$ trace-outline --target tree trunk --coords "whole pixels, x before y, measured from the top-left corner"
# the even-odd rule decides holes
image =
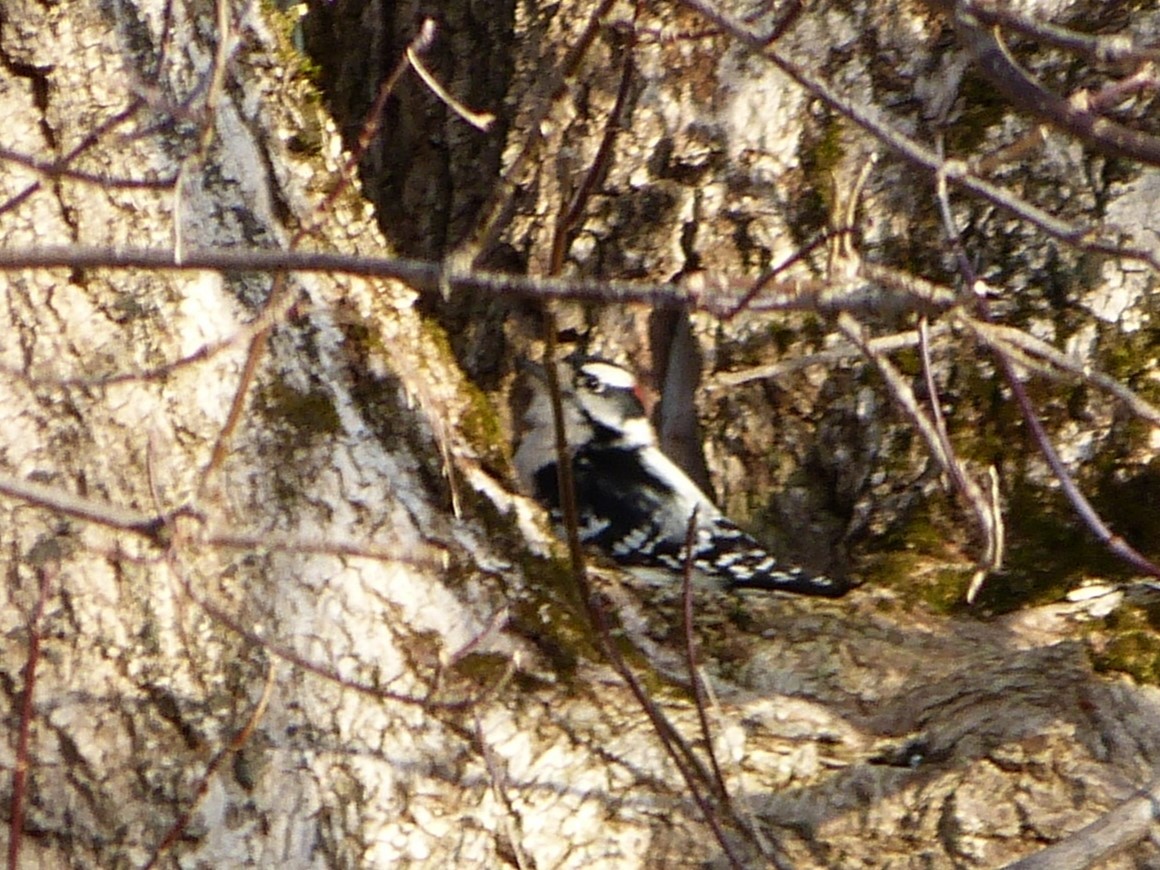
[[[1155,688],[1094,671],[1132,644],[1152,656],[1155,633],[1142,610],[1094,621],[1089,603],[1057,603],[1076,576],[1053,560],[1064,547],[1052,482],[975,347],[947,327],[936,376],[962,452],[1003,472],[1004,496],[1053,522],[1018,550],[1026,574],[989,580],[984,614],[940,611],[970,575],[971,527],[869,361],[726,389],[725,374],[823,348],[834,329],[817,312],[722,314],[708,305],[662,317],[644,306],[560,305],[557,323],[652,375],[671,416],[689,413],[698,372],[717,390],[697,390],[705,456],[687,419],[671,425],[726,508],[807,563],[859,572],[870,582],[835,603],[697,591],[691,634],[713,697],[700,703],[689,674],[678,581],[658,592],[604,565],[591,573],[598,600],[587,606],[541,510],[516,493],[509,469],[512,358],[540,350],[539,304],[347,274],[35,268],[3,272],[5,332],[0,337],[0,540],[5,582],[0,686],[10,703],[0,774],[10,866],[596,866],[999,867],[1081,830],[1155,782],[1160,709]],[[2,247],[247,248],[449,258],[500,272],[747,285],[822,231],[877,143],[686,6],[447,4],[427,65],[457,99],[500,116],[490,133],[475,133],[405,68],[357,173],[351,162],[369,106],[419,28],[410,4],[320,5],[302,27],[271,7],[138,2],[49,5],[13,0],[0,9]],[[1032,333],[1070,341],[1096,361],[1124,360],[1124,382],[1154,367],[1155,347],[1131,337],[1149,312],[1139,261],[1064,247],[975,197],[960,205],[974,245]],[[917,101],[903,120],[922,126],[966,65],[934,10],[902,4],[811,4],[771,46],[804,57],[871,106]],[[858,214],[862,254],[946,282],[954,261],[939,233],[932,178],[883,155]],[[1113,401],[1077,391],[1036,396],[1071,465],[1113,505],[1148,482],[1149,441]],[[1055,143],[1022,182],[1069,220],[1113,216],[1139,236],[1151,171]],[[1147,812],[1120,815],[1113,848],[1066,859],[1128,868],[1160,861]],[[975,144],[1012,120],[982,100],[981,117],[948,129]],[[319,53],[330,119],[295,47],[304,39]],[[1033,569],[1037,551],[1059,577],[1008,605]],[[878,335],[915,326],[909,309],[866,316]],[[824,271],[821,247],[799,263],[803,281]],[[1084,474],[1084,444],[1114,458]]]

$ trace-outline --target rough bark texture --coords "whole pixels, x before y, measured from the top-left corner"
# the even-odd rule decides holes
[[[631,692],[602,655],[539,512],[509,489],[504,401],[513,356],[534,351],[539,317],[528,305],[466,295],[431,299],[391,282],[341,277],[30,270],[2,275],[0,473],[48,490],[1,497],[0,689],[10,704],[0,754],[0,805],[23,810],[21,866],[341,866],[685,866],[729,861]],[[88,175],[43,175],[9,159],[0,163],[2,245],[305,246],[349,252],[472,256],[488,266],[548,274],[558,220],[594,162],[602,167],[563,246],[565,269],[595,276],[696,281],[715,274],[751,279],[807,241],[828,219],[833,174],[846,189],[875,144],[691,12],[664,4],[641,10],[615,3],[596,27],[593,4],[448,4],[431,67],[458,98],[501,115],[492,134],[472,133],[405,75],[362,170],[378,214],[351,188],[324,207],[377,84],[412,36],[417,5],[338,4],[313,10],[305,30],[323,65],[331,122],[291,46],[292,25],[259,8],[229,9],[230,40],[208,4],[166,3],[40,5],[16,0],[0,8],[0,98],[8,148]],[[1094,673],[1125,646],[1155,657],[1152,624],[1135,610],[1104,621],[1078,603],[1013,609],[999,617],[935,614],[922,601],[962,595],[970,534],[866,363],[697,393],[706,444],[704,474],[726,507],[813,564],[845,563],[832,552],[876,534],[850,561],[873,580],[843,601],[822,603],[698,592],[694,632],[716,697],[707,716],[731,803],[717,814],[734,859],[804,867],[999,867],[1077,831],[1151,783],[1160,754],[1160,693],[1125,677]],[[778,43],[864,103],[892,106],[898,124],[929,134],[938,118],[962,150],[1010,138],[1020,122],[974,93],[948,24],[924,5],[812,3]],[[968,241],[1018,323],[1141,386],[1154,372],[1148,270],[1054,244],[1002,212],[964,197]],[[1075,583],[1051,545],[1075,533],[1037,493],[1052,489],[989,367],[964,339],[946,336],[937,369],[956,436],[974,461],[1000,465],[1024,572],[991,581],[1019,602]],[[690,402],[696,379],[824,345],[829,327],[813,314],[715,317],[579,306],[560,310],[560,321],[671,385],[664,403]],[[594,582],[614,606],[618,642],[650,695],[707,764],[687,673],[675,590],[644,589],[604,569]],[[1054,140],[1017,178],[1020,189],[1065,216],[1108,217],[1147,239],[1155,175]],[[1080,389],[1036,394],[1070,461],[1113,503],[1147,491],[1150,436],[1101,396]],[[864,254],[949,281],[929,181],[885,154],[868,185],[857,239]],[[236,428],[228,422],[255,331],[246,327],[271,298],[278,313]],[[1160,849],[1142,836],[1099,866],[1155,867]],[[1113,29],[1126,22],[1078,2],[1040,11]],[[114,507],[171,520],[163,531],[115,529]],[[87,519],[60,503],[67,493],[110,508]],[[620,92],[619,131],[603,163],[596,159]],[[1155,39],[1155,12],[1133,16],[1134,32]],[[107,182],[177,177],[159,190]]]

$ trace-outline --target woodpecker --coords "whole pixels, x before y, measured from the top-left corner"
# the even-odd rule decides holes
[[[666,569],[678,577],[690,557],[687,546],[690,520],[695,515],[691,560],[694,568],[732,589],[753,588],[835,598],[848,592],[849,585],[826,576],[812,574],[799,567],[784,565],[722,513],[694,482],[658,448],[656,433],[642,404],[633,373],[604,359],[574,355],[557,364],[565,433],[571,456],[580,540],[595,545],[626,566]],[[560,520],[561,512],[554,418],[544,369],[529,363],[532,397],[525,415],[526,429],[513,459],[525,487]]]

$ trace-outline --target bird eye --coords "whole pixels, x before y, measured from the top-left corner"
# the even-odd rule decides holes
[[[604,392],[607,386],[605,382],[596,376],[589,373],[585,373],[581,375],[580,382],[583,388],[595,394],[600,394]]]

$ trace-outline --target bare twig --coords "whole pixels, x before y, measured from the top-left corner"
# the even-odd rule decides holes
[[[217,0],[215,7],[217,21],[216,46],[206,92],[205,105],[207,119],[212,122],[215,118],[219,102],[225,86],[226,76],[233,53],[240,44],[235,23],[230,17],[231,3],[226,0]]]
[[[1087,55],[1090,59],[1103,63],[1121,63],[1127,61],[1160,61],[1160,47],[1139,45],[1133,36],[1124,34],[1094,35],[1032,19],[1013,10],[1010,5],[990,0],[938,0],[937,4],[950,14],[966,14],[974,16],[979,22],[989,25],[1000,25],[1042,43],[1049,44],[1073,52]]]
[[[902,132],[900,125],[893,123],[874,107],[853,104],[829,84],[787,56],[744,22],[712,4],[711,0],[679,0],[680,4],[693,10],[721,28],[755,56],[775,65],[801,86],[834,110],[856,124],[912,164],[944,175],[954,184],[1034,225],[1049,236],[1090,251],[1103,253],[1147,264],[1151,269],[1160,271],[1160,258],[1154,250],[1145,246],[1125,246],[1117,240],[1131,236],[1119,228],[1104,224],[1099,227],[1070,223],[1016,196],[1009,191],[974,175],[963,161],[948,161]]]
[[[166,518],[148,515],[132,509],[86,497],[76,495],[55,487],[0,474],[0,493],[7,496],[66,515],[108,527],[132,531],[157,540],[166,522]]]
[[[544,310],[545,366],[546,379],[555,427],[555,444],[557,459],[557,469],[561,516],[566,535],[573,576],[577,591],[585,607],[589,606],[592,595],[586,567],[586,562],[580,538],[575,487],[572,465],[572,448],[567,439],[557,359],[557,325],[553,311]]]
[[[34,387],[38,386],[104,388],[125,384],[161,380],[184,368],[210,360],[227,351],[232,350],[251,340],[261,332],[282,321],[296,300],[289,294],[284,295],[263,307],[255,318],[224,339],[206,344],[186,355],[150,368],[103,375],[57,377],[32,375],[12,367],[0,365],[0,373]]]
[[[1002,511],[1000,483],[998,472],[994,465],[990,465],[987,470],[988,494],[988,526],[993,530],[993,534],[986,542],[988,549],[979,561],[979,565],[968,586],[965,599],[968,604],[973,604],[988,574],[998,571],[1002,566],[1002,560],[1005,552],[1006,534]]]
[[[811,254],[818,248],[829,242],[833,232],[827,229],[806,245],[798,248],[781,263],[769,269],[759,277],[738,301],[729,307],[719,312],[718,316],[724,321],[728,322],[750,306],[762,291],[780,274],[794,264],[803,260]]]
[[[227,273],[256,272],[285,273],[293,272],[394,278],[421,289],[438,292],[444,286],[471,288],[488,292],[532,298],[549,298],[613,302],[637,302],[668,306],[682,306],[696,301],[696,295],[671,283],[643,283],[613,280],[531,277],[478,270],[450,270],[441,262],[400,258],[380,258],[355,255],[287,250],[223,248],[187,249],[180,261],[175,260],[173,250],[74,246],[23,249],[0,248],[0,272],[48,268],[76,268],[145,269],[159,271],[217,271]]]
[[[231,758],[245,746],[264,715],[273,692],[275,669],[273,662],[267,664],[266,677],[262,692],[246,722],[231,739],[210,761],[198,782],[189,804],[184,811],[174,822],[143,866],[148,869],[156,866],[158,859],[162,856],[175,844],[187,827],[194,813],[207,794],[212,781],[224,762]]]
[[[170,189],[175,182],[175,176],[156,178],[122,178],[69,168],[66,159],[46,160],[24,154],[6,147],[0,147],[0,161],[7,161],[35,171],[45,178],[53,180],[61,179],[100,186],[105,189]],[[5,206],[0,206],[1,213]]]
[[[357,167],[379,131],[388,100],[409,66],[408,53],[421,54],[430,49],[437,34],[437,26],[433,18],[425,18],[416,35],[408,45],[393,68],[380,85],[373,103],[367,112],[356,144],[349,154],[336,183],[310,217],[304,220],[288,246],[293,250],[306,238],[315,232],[323,216],[329,214],[334,204],[357,177]]]
[[[611,632],[603,606],[593,600],[590,610],[606,658],[628,686],[635,699],[645,713],[667,754],[677,768],[699,810],[732,866],[738,870],[746,866],[736,853],[731,842],[726,836],[717,811],[702,790],[702,785],[713,783],[710,775],[684,739],[655,703],[637,679],[611,640]]]
[[[266,317],[267,326],[254,332],[250,340],[247,356],[240,375],[226,420],[219,431],[209,460],[204,469],[198,491],[202,495],[208,492],[215,473],[224,461],[230,442],[244,411],[250,388],[256,376],[258,366],[265,353],[273,323],[272,318]],[[434,19],[424,19],[418,33],[408,46],[392,72],[383,83],[368,115],[358,146],[350,157],[345,172],[340,175],[339,182],[330,193],[314,210],[314,219],[318,220],[329,211],[353,175],[353,168],[371,141],[378,127],[386,102],[408,65],[407,53],[426,51],[437,35]],[[285,274],[275,275],[270,295],[263,307],[263,315],[266,311],[285,309],[284,301],[293,295]],[[317,225],[307,219],[290,240],[289,247],[294,250]],[[185,261],[184,252],[174,257],[179,264]]]
[[[714,782],[723,783],[719,769],[713,778],[688,744],[648,694],[616,647],[603,604],[593,595],[580,538],[574,476],[572,466],[572,445],[568,444],[557,358],[557,322],[550,304],[545,303],[543,313],[546,381],[553,414],[560,509],[567,539],[574,581],[602,654],[624,681],[648,718],[662,746],[676,766],[705,820],[731,864],[738,869],[743,866],[722,828],[718,812],[701,788],[705,784],[715,791]],[[598,177],[604,172],[632,75],[632,49],[626,53],[616,103],[606,122],[600,147],[570,202],[557,217],[549,259],[550,274],[557,274],[562,268],[570,229],[581,216]]]
[[[571,236],[571,231],[582,216],[592,192],[607,170],[616,136],[620,129],[621,119],[628,96],[634,70],[632,49],[635,44],[634,37],[630,36],[630,43],[626,52],[614,105],[604,122],[601,140],[596,153],[583,178],[553,228],[553,236],[549,258],[549,274],[556,275],[561,273]]]
[[[947,469],[955,489],[974,511],[977,523],[984,536],[984,550],[982,556],[977,560],[978,572],[967,593],[968,602],[973,599],[985,575],[1001,569],[1003,557],[1002,542],[1004,538],[1002,530],[1002,515],[995,508],[998,499],[994,492],[989,500],[985,498],[979,486],[969,477],[955,453],[947,431],[931,361],[929,325],[925,317],[919,317],[920,354],[933,425],[948,461]]]
[[[1107,392],[1135,414],[1160,426],[1160,409],[1114,378],[1095,370],[1023,330],[981,320],[960,313],[955,319],[969,331],[976,340],[998,353],[1013,355],[1019,351],[1041,358],[1042,362],[1023,356],[1014,357],[1021,366],[1044,376],[1058,378],[1066,376],[1069,381],[1080,380]]]
[[[542,125],[558,99],[566,92],[567,85],[594,42],[615,0],[600,0],[599,5],[591,13],[582,33],[573,43],[557,67],[538,76],[536,91],[530,98],[531,113],[524,127],[528,132],[522,148],[497,184],[489,201],[481,208],[475,231],[448,259],[454,271],[470,266],[486,257],[503,231],[510,206],[528,164],[540,146]]]
[[[60,566],[54,563],[39,566],[36,571],[38,579],[37,598],[28,623],[28,650],[23,669],[24,683],[20,698],[19,724],[16,738],[9,812],[8,863],[9,870],[19,870],[21,844],[23,836],[25,801],[30,763],[29,751],[32,723],[35,716],[34,696],[43,636],[41,625],[50,591]]]
[[[234,432],[241,419],[249,393],[249,389],[257,373],[258,366],[266,349],[272,325],[268,325],[253,334],[225,422],[218,431],[210,457],[203,470],[199,486],[199,495],[203,496],[209,492],[215,474],[224,461]],[[263,310],[285,307],[279,303],[288,294],[285,276],[276,276],[271,293]]]
[[[476,743],[483,758],[494,798],[506,811],[503,820],[509,843],[515,858],[517,870],[526,870],[535,866],[534,862],[530,862],[524,851],[519,830],[519,817],[516,809],[509,797],[507,792],[504,773],[484,734],[482,722],[477,712],[474,718]]]
[[[687,525],[682,575],[683,626],[685,637],[685,649],[690,681],[702,736],[710,763],[717,797],[727,805],[731,802],[729,792],[714,749],[711,730],[708,722],[706,694],[700,678],[693,624],[692,578],[694,567],[694,548],[696,537],[697,508],[695,506]]]
[[[971,477],[962,469],[947,440],[939,431],[937,426],[922,410],[912,388],[906,379],[890,361],[872,349],[863,326],[847,312],[838,316],[838,328],[853,343],[861,349],[866,357],[876,366],[896,404],[910,420],[943,471],[952,477],[958,490],[970,506],[985,542],[985,552],[992,560],[997,550],[997,538],[990,501]]]
[[[717,287],[711,296],[679,283],[651,283],[610,279],[533,277],[471,269],[459,270],[434,261],[287,250],[222,248],[186,249],[178,262],[172,250],[66,246],[25,249],[0,249],[0,272],[44,268],[74,268],[145,269],[159,271],[196,271],[342,274],[397,279],[422,290],[440,292],[444,287],[469,288],[510,298],[549,299],[615,303],[642,303],[664,308],[689,308],[714,311],[721,308]],[[896,271],[863,262],[860,267],[863,278],[837,284],[819,279],[794,280],[773,288],[777,298],[768,297],[752,310],[771,311],[805,310],[832,314],[842,310],[879,312],[948,309],[959,302],[951,290],[918,278],[907,278]],[[751,285],[738,282],[738,293],[745,293]],[[884,294],[878,284],[900,293]]]
[[[419,77],[438,98],[449,108],[466,122],[482,131],[487,131],[495,121],[495,117],[492,113],[475,111],[468,108],[455,99],[441,84],[419,59],[418,52],[409,45],[405,53],[406,58]],[[425,19],[424,26],[433,25],[433,19]]]
[[[45,172],[46,177],[53,178],[57,177],[82,155],[93,147],[107,134],[132,118],[144,107],[144,101],[135,97],[126,107],[95,127],[65,155],[52,162],[53,171]],[[41,188],[43,180],[38,179],[0,205],[0,215],[19,206]],[[3,159],[14,159],[6,155]]]
[[[997,352],[995,357],[1033,439],[1059,483],[1062,491],[1083,523],[1108,550],[1137,570],[1154,577],[1160,577],[1160,570],[1108,527],[1080,489],[1055,449],[1011,360],[1005,353]],[[944,228],[954,251],[965,287],[979,287],[977,276],[964,249],[951,211],[945,178],[940,174],[936,180],[936,193]],[[988,324],[992,318],[984,294],[975,294],[975,307],[981,321]]]
[[[1118,157],[1160,166],[1160,138],[1133,129],[1052,93],[1032,78],[1012,56],[996,28],[983,26],[970,4],[960,4],[956,18],[963,38],[984,76],[1008,99],[1019,108],[1079,137],[1085,145],[1112,157]]]
[[[775,378],[815,365],[831,365],[843,360],[863,355],[863,351],[852,343],[847,342],[832,346],[824,350],[734,372],[723,372],[712,375],[705,385],[707,391],[716,391],[730,388],[756,380]],[[896,334],[867,339],[866,344],[873,354],[887,354],[906,349],[917,347],[919,340],[918,331],[904,331]],[[937,323],[930,330],[932,336],[939,336],[949,332],[950,327],[943,323]]]
[[[317,555],[329,555],[362,558],[438,572],[446,570],[447,564],[445,560],[432,556],[426,557],[410,556],[399,552],[397,548],[384,548],[361,542],[349,542],[292,538],[273,534],[211,531],[197,542],[215,548]],[[428,541],[427,545],[433,548],[438,546]]]
[[[434,699],[430,694],[424,696],[410,695],[350,679],[335,670],[317,663],[287,647],[272,641],[244,624],[242,620],[198,592],[176,558],[176,550],[171,550],[170,564],[185,594],[213,620],[253,645],[260,647],[272,656],[314,675],[349,690],[381,700],[394,702],[429,710],[461,710],[476,706],[493,691],[494,687],[488,687],[478,694],[463,698],[447,700]],[[510,669],[496,681],[501,685],[511,677]]]

